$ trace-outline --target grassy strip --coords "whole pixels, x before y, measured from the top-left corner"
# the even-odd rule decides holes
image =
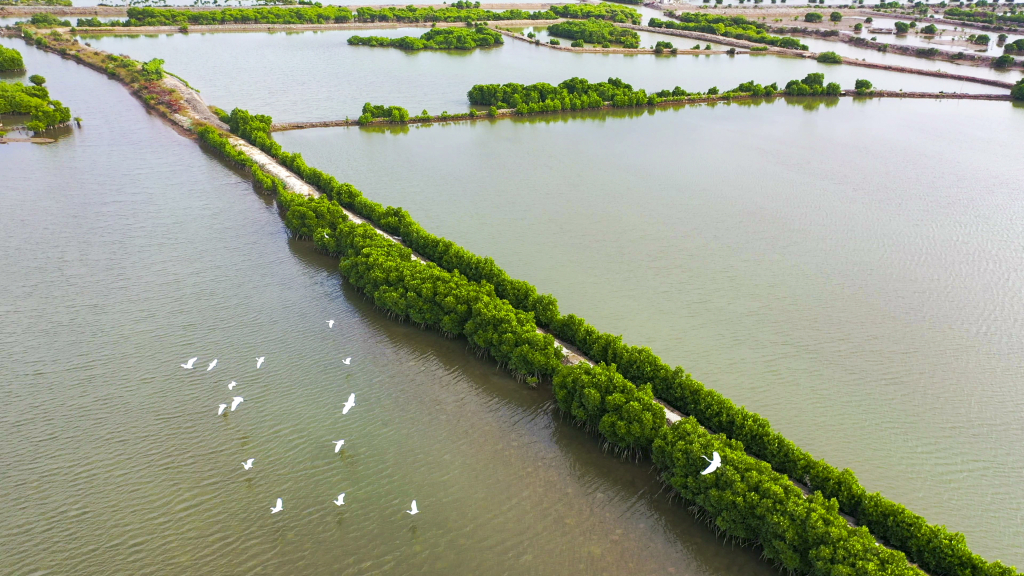
[[[774,46],[781,48],[801,50],[808,50],[807,46],[792,37],[781,37],[770,35],[765,31],[766,25],[762,23],[749,20],[741,16],[730,16],[692,12],[685,12],[677,15],[671,12],[666,13],[678,21],[664,20],[652,17],[647,25],[651,27],[672,29],[703,33]]]

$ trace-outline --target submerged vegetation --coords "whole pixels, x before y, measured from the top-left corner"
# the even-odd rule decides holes
[[[0,72],[21,71],[25,69],[24,63],[21,53],[16,49],[0,46]]]
[[[547,28],[548,33],[553,36],[597,44],[610,43],[620,43],[625,48],[639,48],[640,39],[638,32],[616,26],[610,22],[591,18],[583,21],[567,21],[553,24]]]
[[[767,24],[750,20],[742,16],[731,16],[693,12],[688,12],[677,14],[667,12],[674,20],[663,20],[652,17],[647,25],[652,27],[698,32],[790,49],[806,50],[809,48],[794,38],[774,36],[767,33]]]
[[[472,29],[466,28],[433,28],[419,37],[406,36],[395,38],[376,36],[365,37],[354,35],[348,38],[348,44],[381,47],[393,47],[406,50],[443,49],[469,50],[479,47],[487,47],[504,44],[502,34],[483,26],[478,26]]]
[[[7,114],[14,114],[31,115],[31,119],[25,127],[34,132],[41,132],[47,129],[67,124],[71,121],[71,113],[69,108],[64,106],[60,101],[51,99],[48,90],[41,85],[44,80],[37,85],[27,86],[19,82],[15,83],[0,82],[0,115]]]

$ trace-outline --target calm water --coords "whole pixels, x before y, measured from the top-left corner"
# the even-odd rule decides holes
[[[241,177],[142,109],[123,88],[95,72],[32,50],[24,50],[26,63],[86,123],[54,145],[0,145],[3,251],[0,384],[5,405],[0,423],[0,497],[5,517],[0,526],[0,573],[5,574],[540,574],[775,574],[752,550],[732,549],[662,495],[646,464],[630,465],[603,453],[595,441],[555,416],[549,391],[530,391],[453,341],[388,319],[339,283],[336,262],[313,253],[305,243],[289,241],[275,208]],[[246,399],[236,412],[217,418],[216,405],[237,394]],[[339,406],[354,391],[358,405],[343,418]],[[201,369],[186,372],[177,365],[197,355]],[[277,496],[284,499],[284,512],[271,516],[268,510]],[[414,518],[402,513],[415,497],[422,513]],[[332,440],[348,439],[344,454],[334,455]],[[339,510],[330,501],[344,490],[347,505]],[[239,463],[252,456],[256,467],[245,473]],[[211,373],[203,369],[216,356],[220,363]],[[267,357],[257,372],[254,357]]]
[[[135,37],[110,36],[87,39],[95,47],[145,60],[158,57],[166,60],[166,67],[201,89],[206,102],[228,109],[238,106],[269,115],[280,121],[356,118],[365,102],[404,106],[415,114],[426,108],[431,113],[467,111],[466,93],[475,83],[538,82],[557,83],[575,75],[597,81],[617,76],[637,87],[655,90],[679,86],[691,91],[703,91],[714,85],[724,90],[753,79],[762,84],[784,83],[817,71],[826,73],[826,79],[852,89],[856,78],[868,78],[877,88],[890,89],[1006,93],[1005,89],[942,79],[818,63],[802,59],[770,56],[674,56],[599,54],[584,54],[558,51],[517,41],[507,41],[503,47],[467,52],[407,52],[395,49],[347,45],[346,40],[351,34],[396,36],[423,34],[423,28],[283,33],[221,33]]]
[[[668,362],[683,365],[698,378],[765,417],[799,445],[837,465],[852,467],[870,490],[879,490],[933,521],[965,532],[975,551],[1024,566],[1024,386],[1024,206],[1020,190],[1024,168],[1011,145],[1024,125],[1024,107],[1003,103],[841,99],[835,106],[806,106],[807,102],[695,107],[615,115],[585,114],[569,122],[562,116],[416,127],[403,131],[327,129],[278,133],[282,145],[382,202],[405,207],[429,229],[494,258],[510,272],[559,297],[563,312],[575,312],[633,344],[649,345]]]

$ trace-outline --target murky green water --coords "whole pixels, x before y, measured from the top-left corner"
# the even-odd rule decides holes
[[[956,81],[771,56],[671,56],[571,53],[509,40],[502,47],[468,52],[407,52],[395,49],[347,45],[346,40],[351,34],[399,36],[423,34],[423,28],[285,33],[220,33],[134,37],[110,36],[86,39],[95,47],[145,60],[158,57],[166,60],[166,67],[200,88],[207,102],[228,109],[238,106],[268,114],[281,121],[357,118],[364,102],[404,106],[415,114],[425,109],[434,114],[468,110],[467,91],[477,83],[540,82],[558,83],[575,75],[597,81],[616,76],[637,87],[654,90],[679,86],[691,91],[704,91],[713,85],[723,90],[753,79],[761,84],[784,83],[812,72],[825,72],[827,80],[851,89],[857,78],[868,78],[880,89],[989,93],[1006,93],[1005,89]]]
[[[0,452],[0,573],[5,574],[530,574],[773,574],[754,551],[723,546],[706,527],[664,496],[646,464],[628,464],[603,453],[595,440],[559,419],[547,391],[531,391],[454,341],[387,319],[340,282],[335,263],[288,239],[276,210],[239,175],[144,111],[123,88],[97,73],[34,50],[23,50],[29,71],[47,76],[49,88],[86,122],[54,145],[0,145],[1,251],[0,393],[3,399]],[[236,394],[246,398],[236,412],[217,418],[216,406]],[[340,405],[354,391],[358,406],[342,417]],[[422,512],[413,518],[403,513],[415,497]],[[199,355],[197,370],[185,371],[178,364]],[[346,451],[336,456],[331,441],[347,438]],[[268,510],[279,496],[285,511],[272,516]],[[343,509],[330,503],[341,491],[347,494]],[[220,360],[212,372],[203,370],[212,357]],[[248,473],[239,463],[256,458]]]
[[[557,296],[564,312],[577,312],[599,327],[655,352],[768,419],[796,443],[836,465],[852,467],[870,490],[879,490],[933,521],[965,532],[975,551],[1024,566],[1023,450],[1024,368],[1024,211],[1020,187],[1024,170],[1011,143],[1024,123],[1024,107],[992,102],[841,99],[833,107],[802,102],[681,108],[653,113],[589,114],[416,127],[396,132],[367,129],[323,129],[276,134],[282,145],[382,202],[406,208],[429,229],[494,258],[512,273]]]

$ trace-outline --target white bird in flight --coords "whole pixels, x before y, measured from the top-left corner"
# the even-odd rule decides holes
[[[355,394],[351,393],[347,401],[343,406],[343,414],[347,414],[352,407],[355,406]]]
[[[332,502],[339,506],[344,505],[344,501],[345,493],[341,493],[337,498],[337,499]]]
[[[239,404],[243,402],[243,397],[233,397],[233,399],[231,403],[231,411],[234,411]]]
[[[193,368],[193,364],[198,358],[199,357],[194,357],[190,359],[189,359],[187,363],[183,364],[181,364],[181,367],[187,369],[191,369]]]
[[[217,359],[214,359],[209,365],[207,371],[209,371],[213,369],[217,364]]]
[[[411,510],[406,511],[409,515],[414,515],[420,512],[419,511],[417,507],[416,500],[413,500],[411,504]]]
[[[228,386],[229,390],[232,390],[237,384],[237,382],[233,381],[231,382],[230,382]]]
[[[335,448],[334,453],[339,453],[342,447],[345,443],[344,439],[336,441],[332,443],[336,444],[335,445]]]
[[[344,364],[349,365],[351,361],[351,357],[348,357],[342,361]]]
[[[245,470],[248,470],[252,468],[254,460],[255,459],[251,458],[241,464]]]
[[[701,472],[701,475],[705,475],[709,474],[713,472],[720,467],[721,463],[721,458],[718,452],[714,450],[712,459],[702,456],[706,460],[711,464],[706,469]]]
[[[275,507],[271,508],[271,513],[273,514],[279,512],[283,510],[283,501],[281,498],[277,498]]]
[[[222,415],[228,406],[227,404],[219,404],[218,409],[218,416]]]
[[[259,369],[263,362],[265,357],[258,357],[257,359],[256,357],[257,363],[256,368]]]
[[[334,320],[327,320],[326,323],[328,324],[329,328],[333,328]]]

